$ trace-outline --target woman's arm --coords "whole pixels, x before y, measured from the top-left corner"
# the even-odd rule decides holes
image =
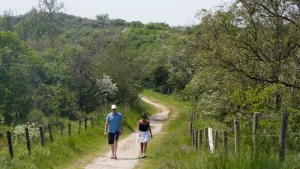
[[[152,139],[152,133],[150,125],[150,121],[148,121],[148,128]]]
[[[142,136],[141,135],[139,127],[139,122],[138,120],[137,126],[137,130],[138,136]]]

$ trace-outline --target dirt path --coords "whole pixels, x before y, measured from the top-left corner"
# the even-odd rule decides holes
[[[139,160],[139,145],[136,141],[136,133],[134,133],[119,141],[117,154],[118,158],[117,160],[110,159],[111,154],[111,150],[101,156],[94,159],[94,161],[90,164],[84,167],[86,169],[110,169],[114,168],[131,169],[135,167]],[[150,121],[152,132],[154,136],[161,131],[163,120],[167,118],[169,113],[169,111],[166,106],[156,103],[144,97],[140,98],[146,102],[155,106],[161,109],[163,111],[155,114],[150,117]]]

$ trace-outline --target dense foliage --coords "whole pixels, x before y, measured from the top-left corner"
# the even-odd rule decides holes
[[[47,7],[46,0],[40,0],[39,5],[23,16],[13,16],[11,12],[5,12],[0,18],[0,113],[6,124],[21,121],[34,121],[33,117],[67,117],[73,119],[80,117],[82,113],[89,113],[108,103],[114,102],[134,105],[140,91],[144,87],[153,88],[163,93],[171,93],[182,94],[183,98],[194,102],[204,113],[208,113],[229,125],[233,116],[248,116],[256,112],[279,116],[280,112],[286,111],[290,113],[290,130],[296,133],[293,142],[299,142],[300,103],[299,58],[300,5],[298,1],[266,0],[237,0],[232,4],[219,7],[215,10],[202,10],[197,14],[202,23],[188,27],[171,27],[164,23],[152,23],[144,24],[138,21],[128,22],[121,19],[112,19],[106,14],[100,14],[96,16],[96,20],[78,17],[64,14],[64,5],[54,0],[48,0],[55,3]]]

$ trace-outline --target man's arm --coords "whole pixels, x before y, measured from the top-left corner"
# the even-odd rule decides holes
[[[121,120],[120,123],[120,134],[122,134],[123,128],[123,120]]]
[[[108,123],[109,122],[106,122],[104,128],[104,135],[107,135]]]

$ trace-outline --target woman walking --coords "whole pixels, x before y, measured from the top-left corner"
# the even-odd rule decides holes
[[[145,112],[144,111],[141,115],[141,118],[143,118],[139,120],[137,126],[137,130],[138,134],[137,141],[140,142],[140,147],[142,156],[140,157],[144,158],[148,156],[145,155],[147,147],[147,144],[150,140],[150,136],[152,139],[152,133],[149,120],[147,120],[147,116]]]

